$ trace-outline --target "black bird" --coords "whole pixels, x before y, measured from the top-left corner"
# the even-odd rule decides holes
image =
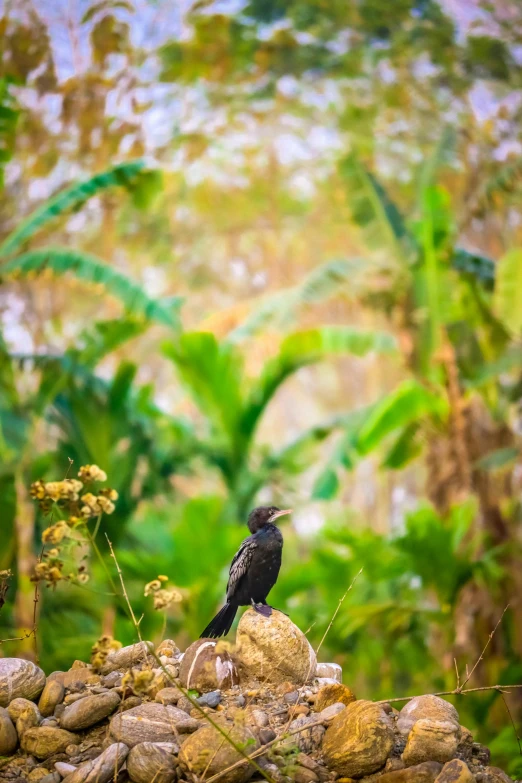
[[[217,638],[227,634],[231,627],[239,606],[252,605],[254,609],[265,616],[270,616],[273,608],[266,604],[266,598],[277,580],[281,564],[283,541],[282,534],[274,522],[278,517],[291,513],[291,509],[283,510],[272,506],[255,508],[249,515],[248,525],[251,535],[243,541],[231,564],[226,596],[227,602],[204,630],[199,638]]]

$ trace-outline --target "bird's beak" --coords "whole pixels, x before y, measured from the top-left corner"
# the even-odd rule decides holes
[[[290,514],[294,510],[290,509],[285,509],[287,510],[280,510],[276,512],[269,518],[269,522],[271,523],[272,522],[276,519],[282,516]]]

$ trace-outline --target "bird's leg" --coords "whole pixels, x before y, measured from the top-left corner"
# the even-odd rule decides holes
[[[264,601],[258,604],[251,597],[251,603],[254,610],[255,611],[265,617],[270,617],[272,613],[272,607],[268,606]]]

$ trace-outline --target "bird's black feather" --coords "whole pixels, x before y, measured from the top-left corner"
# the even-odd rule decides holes
[[[226,589],[227,601],[236,593],[240,580],[247,572],[253,557],[254,552],[257,546],[254,536],[250,536],[242,542],[238,551],[232,561],[229,572],[229,577]]]

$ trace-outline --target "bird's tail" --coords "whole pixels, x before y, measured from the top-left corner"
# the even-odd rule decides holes
[[[217,638],[226,635],[230,629],[234,620],[238,607],[228,603],[226,603],[204,630],[199,638]]]

